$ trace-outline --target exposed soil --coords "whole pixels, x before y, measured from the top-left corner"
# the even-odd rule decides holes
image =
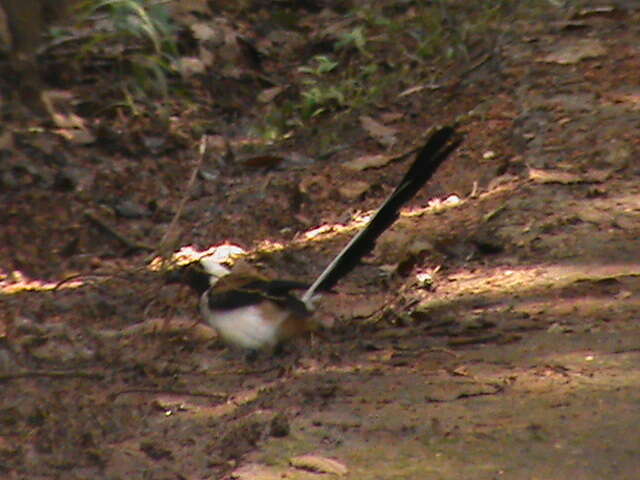
[[[149,253],[140,244],[155,246],[162,238],[182,196],[196,156],[191,142],[165,141],[159,154],[136,154],[132,137],[142,134],[148,143],[154,134],[128,131],[105,143],[74,144],[49,131],[14,130],[11,159],[4,158],[0,244],[2,342],[0,346],[0,470],[2,478],[179,478],[302,479],[340,477],[358,479],[603,479],[637,479],[640,468],[640,105],[640,4],[618,0],[599,10],[550,6],[543,17],[521,18],[507,27],[490,60],[465,76],[454,89],[422,92],[401,106],[390,99],[377,112],[404,113],[396,125],[402,151],[413,148],[429,126],[458,119],[466,141],[390,232],[382,237],[373,255],[321,302],[319,316],[329,326],[320,338],[298,341],[284,357],[262,358],[252,365],[226,351],[209,328],[196,324],[196,299],[182,286],[168,285],[145,265]],[[350,224],[356,213],[379,205],[407,166],[401,159],[380,169],[352,172],[340,164],[365,153],[385,153],[370,140],[360,141],[322,161],[285,162],[277,168],[230,168],[211,180],[197,178],[180,222],[182,243],[205,247],[228,240],[252,251],[254,265],[267,274],[302,280],[312,280],[353,233],[332,228],[312,241],[302,234],[322,224]],[[354,198],[339,192],[357,180],[370,186]],[[292,142],[289,153],[304,151],[305,137]],[[139,246],[114,237],[114,230]],[[80,273],[54,290],[57,282]]]

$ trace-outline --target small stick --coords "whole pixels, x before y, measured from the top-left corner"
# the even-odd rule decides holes
[[[159,243],[156,249],[152,249],[153,253],[149,258],[149,261],[156,256],[161,256],[170,250],[172,250],[177,242],[179,233],[177,230],[177,224],[181,216],[187,201],[189,198],[199,170],[200,170],[206,152],[207,136],[203,135],[200,140],[198,152],[198,159],[189,179],[185,191],[174,216],[169,225],[166,232]]]
[[[153,248],[149,246],[135,241],[122,234],[109,225],[103,220],[95,214],[91,212],[85,212],[85,216],[99,227],[107,232],[126,246],[131,249],[136,250],[142,250],[153,251]]]
[[[132,388],[130,389],[123,390],[109,394],[109,399],[113,401],[119,396],[129,394],[165,394],[176,395],[223,399],[225,400],[230,396],[225,393],[220,393],[194,392],[186,390],[158,389],[136,388]]]
[[[27,378],[45,377],[56,378],[83,378],[100,380],[104,379],[104,374],[84,371],[71,371],[67,372],[53,371],[27,371],[13,374],[0,374],[0,381]]]

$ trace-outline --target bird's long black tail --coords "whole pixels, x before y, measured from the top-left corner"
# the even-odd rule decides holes
[[[335,258],[315,281],[302,297],[303,302],[308,303],[317,292],[330,290],[337,282],[351,271],[360,261],[367,254],[373,250],[377,238],[395,222],[399,215],[400,208],[415,195],[430,178],[444,161],[459,145],[462,141],[461,137],[456,136],[454,128],[450,126],[445,126],[436,129],[432,132],[425,145],[418,153],[414,162],[392,194],[387,198],[363,230],[359,232]]]

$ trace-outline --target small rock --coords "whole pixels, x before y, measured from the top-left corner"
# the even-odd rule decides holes
[[[117,203],[114,207],[116,214],[121,217],[125,218],[134,219],[146,217],[150,215],[149,210],[144,206],[132,200],[126,199]]]
[[[202,74],[206,73],[206,65],[199,58],[195,57],[183,57],[179,59],[178,65],[178,69],[183,77],[187,78],[191,77],[195,75]]]
[[[87,190],[92,186],[95,174],[92,170],[70,166],[61,168],[56,174],[54,180],[53,187],[55,190],[62,191]]]
[[[149,152],[154,153],[158,153],[162,150],[166,143],[166,138],[159,136],[145,136],[142,141],[145,147]]]
[[[13,327],[16,333],[20,335],[24,334],[45,335],[46,333],[45,329],[36,321],[26,316],[22,315],[15,318],[13,323]]]

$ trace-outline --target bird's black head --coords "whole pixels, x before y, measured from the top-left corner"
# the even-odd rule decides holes
[[[166,273],[166,283],[179,283],[187,285],[199,294],[202,294],[210,288],[210,275],[204,268],[200,262],[196,261],[189,264],[180,266],[173,269]]]

